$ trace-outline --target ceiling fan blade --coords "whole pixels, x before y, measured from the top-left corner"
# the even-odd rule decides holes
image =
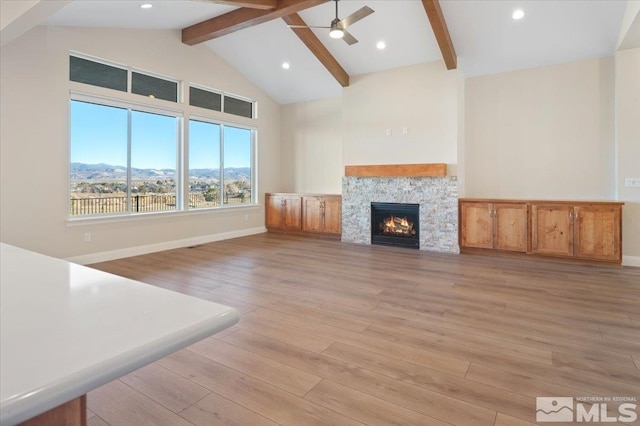
[[[332,27],[322,26],[314,26],[296,25],[288,25],[287,24],[288,28],[294,28],[292,29],[299,28],[316,28],[325,29],[329,29]]]
[[[345,18],[341,20],[338,24],[343,29],[349,26],[371,14],[375,11],[367,6],[365,6],[360,9]]]
[[[352,44],[358,43],[358,41],[355,37],[345,30],[343,30],[343,35],[342,39],[349,45],[354,45]]]

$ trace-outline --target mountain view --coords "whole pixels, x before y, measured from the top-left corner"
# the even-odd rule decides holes
[[[130,186],[128,188],[126,167],[101,163],[97,164],[71,163],[71,184],[70,215],[134,212],[147,212],[175,210],[177,205],[176,192],[175,169],[146,169],[132,168]],[[251,202],[251,168],[246,167],[224,169],[224,187],[220,188],[220,169],[194,169],[190,171],[189,180],[188,204],[190,208],[216,207],[222,204],[238,204]]]
[[[87,181],[96,181],[101,180],[105,181],[126,180],[127,172],[126,166],[111,165],[102,163],[98,164],[71,163],[71,180],[76,182]],[[131,168],[131,176],[133,180],[165,180],[174,179],[175,174],[175,170],[171,169],[145,169]],[[225,180],[230,181],[251,181],[251,168],[247,167],[241,168],[225,168]],[[219,169],[191,169],[189,178],[200,180],[213,180],[217,181],[219,178]]]

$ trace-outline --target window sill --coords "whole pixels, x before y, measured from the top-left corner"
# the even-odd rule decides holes
[[[252,210],[258,210],[262,206],[259,204],[247,204],[239,206],[238,205],[208,208],[187,210],[188,211],[172,211],[114,215],[69,217],[66,221],[66,226],[69,227],[126,222],[144,221],[158,219],[178,218],[183,217],[213,214],[220,212],[224,212]]]

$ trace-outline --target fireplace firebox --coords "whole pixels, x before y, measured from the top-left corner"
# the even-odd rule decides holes
[[[399,246],[410,248],[419,249],[419,204],[391,203],[371,203],[371,243],[374,244]]]

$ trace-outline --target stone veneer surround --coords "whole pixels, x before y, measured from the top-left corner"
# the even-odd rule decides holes
[[[420,250],[449,253],[459,253],[458,238],[458,194],[456,177],[343,177],[342,184],[342,241],[365,244],[371,244],[371,202],[402,203],[410,203],[419,204],[420,220]]]

